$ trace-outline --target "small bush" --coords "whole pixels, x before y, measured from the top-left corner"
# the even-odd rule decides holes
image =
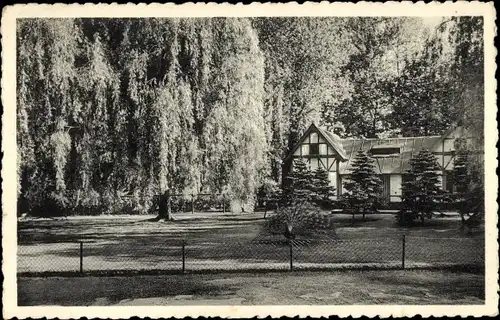
[[[403,210],[396,212],[396,220],[399,226],[412,226],[415,220],[419,219],[419,215],[417,212],[407,211],[401,211]]]

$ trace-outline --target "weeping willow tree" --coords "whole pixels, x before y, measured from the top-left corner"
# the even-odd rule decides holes
[[[264,170],[267,147],[263,133],[264,120],[262,114],[263,80],[263,60],[256,35],[247,19],[24,19],[18,21],[18,115],[18,166],[20,211],[49,216],[72,213],[147,212],[154,208],[154,197],[166,190],[187,195],[199,192],[225,192],[236,202],[247,202],[253,198]]]
[[[19,129],[17,135],[18,153],[19,209],[24,210],[33,210],[45,206],[55,214],[68,205],[68,186],[66,178],[66,171],[71,143],[69,134],[68,121],[74,109],[78,104],[72,99],[78,94],[77,83],[77,69],[75,65],[75,59],[79,51],[79,42],[80,34],[71,19],[61,20],[49,19],[41,20],[27,19],[19,23],[17,31],[18,44],[17,57],[18,64],[17,75],[17,125]]]
[[[210,77],[212,85],[216,88],[217,96],[213,97],[203,133],[203,137],[207,147],[207,168],[205,177],[212,190],[229,193],[233,199],[241,201],[245,210],[245,203],[250,202],[260,184],[259,175],[265,164],[266,141],[264,134],[263,101],[263,58],[258,47],[257,37],[247,20],[234,19],[214,24],[214,36],[219,39],[219,51],[213,55],[214,68]],[[233,209],[238,205],[234,202]]]

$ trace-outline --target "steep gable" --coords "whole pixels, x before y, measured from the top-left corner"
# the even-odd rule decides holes
[[[347,153],[343,150],[343,146],[341,142],[339,137],[325,130],[320,128],[313,123],[309,127],[302,136],[300,140],[296,144],[289,154],[285,159],[285,161],[289,160],[293,155],[296,155],[299,149],[310,136],[315,133],[318,134],[318,139],[323,139],[328,146],[329,150],[333,150],[338,156],[341,161],[347,161]]]

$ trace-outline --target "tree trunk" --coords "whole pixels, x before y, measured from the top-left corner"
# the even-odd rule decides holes
[[[264,219],[266,219],[267,209],[267,203],[269,202],[265,201],[264,202]]]
[[[465,230],[464,229],[466,222],[465,217],[463,212],[460,212],[461,222],[461,230]]]
[[[169,194],[168,191],[159,196],[159,209],[158,216],[153,220],[157,221],[162,220],[168,221],[171,220],[171,199]]]

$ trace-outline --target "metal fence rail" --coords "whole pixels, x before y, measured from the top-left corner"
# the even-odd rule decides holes
[[[292,270],[326,270],[360,268],[393,268],[448,267],[465,266],[479,268],[484,267],[484,239],[464,238],[424,238],[403,236],[402,238],[393,238],[349,240],[280,240],[237,242],[185,242],[181,241],[166,244],[162,246],[120,241],[103,241],[42,243],[18,246],[17,262],[18,274],[71,273],[113,272],[118,271],[128,272],[141,271],[186,272],[215,271]]]

